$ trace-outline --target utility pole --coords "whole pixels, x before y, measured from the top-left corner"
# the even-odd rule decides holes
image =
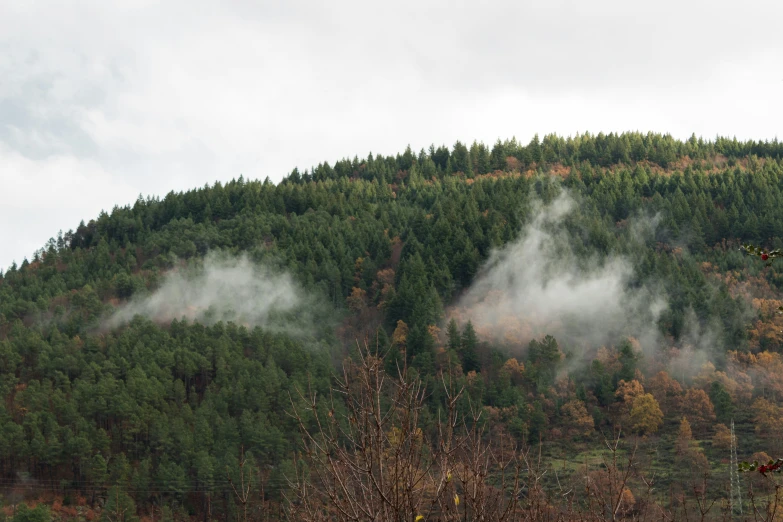
[[[742,503],[739,479],[737,449],[737,445],[734,427],[734,421],[732,417],[731,426],[731,459],[730,470],[731,492],[731,509],[732,513],[737,513],[742,514]]]

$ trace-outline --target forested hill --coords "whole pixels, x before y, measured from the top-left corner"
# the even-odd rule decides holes
[[[312,388],[327,397],[336,367],[357,341],[384,347],[390,374],[399,363],[409,364],[433,391],[442,368],[455,364],[474,401],[519,442],[543,440],[549,454],[585,455],[602,444],[601,435],[621,423],[661,450],[652,465],[670,483],[684,480],[683,469],[710,470],[716,493],[725,494],[726,424],[735,417],[745,458],[762,451],[780,454],[783,389],[779,381],[783,319],[774,313],[780,304],[783,272],[739,251],[743,242],[783,248],[783,143],[695,139],[682,142],[664,135],[631,133],[535,138],[529,143],[464,144],[321,164],[309,170],[295,170],[279,184],[242,179],[119,207],[54,238],[32,257],[0,274],[0,489],[5,506],[40,498],[60,517],[106,515],[123,507],[127,513],[232,518],[240,507],[228,479],[238,480],[240,454],[250,455],[265,485],[263,500],[254,492],[257,510],[281,505],[300,433],[289,412],[297,389]],[[580,314],[596,313],[576,290],[597,273],[611,279],[610,261],[624,273],[615,294],[623,299],[605,336],[580,337]],[[535,261],[523,242],[538,232],[543,238],[541,275],[555,282],[560,262],[570,276],[561,286],[560,301],[577,303],[560,309],[548,289],[516,274],[513,256]],[[492,281],[493,265],[512,271],[507,284],[542,301],[541,306],[502,296],[505,286]],[[432,394],[423,424],[430,428],[444,397]],[[504,318],[489,301],[518,307]],[[621,309],[633,306],[643,320],[630,320]],[[246,307],[253,299],[273,305]]]

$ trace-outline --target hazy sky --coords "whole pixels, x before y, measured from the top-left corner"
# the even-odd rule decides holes
[[[270,1],[211,2],[187,1],[38,2],[30,0],[0,0],[0,268],[29,256],[49,238],[96,216],[102,210],[133,202],[139,194],[160,195],[240,176],[278,180],[295,166],[302,168],[348,156],[400,152],[409,144],[414,148],[478,139],[489,143],[514,136],[526,142],[535,134],[636,130],[670,132],[677,137],[727,135],[758,139],[783,138],[783,39],[780,35],[783,3],[776,0],[753,2],[699,1],[513,1],[486,3],[454,1],[330,2]]]

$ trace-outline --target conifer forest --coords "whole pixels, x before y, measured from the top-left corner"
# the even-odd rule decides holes
[[[342,160],[291,171],[280,183],[242,178],[116,206],[86,222],[65,224],[42,248],[0,273],[0,520],[202,521],[711,520],[778,520],[783,511],[778,475],[783,449],[783,265],[775,253],[783,244],[783,143],[692,138],[683,142],[662,134],[634,133],[535,137],[530,142],[462,143]]]

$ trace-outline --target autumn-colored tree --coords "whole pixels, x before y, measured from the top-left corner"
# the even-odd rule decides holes
[[[636,379],[629,380],[631,381],[619,380],[615,394],[617,398],[627,404],[630,408],[637,397],[646,394],[643,385]]]
[[[366,292],[364,289],[357,287],[353,287],[350,295],[347,297],[346,301],[349,309],[355,313],[360,313],[366,309],[367,305],[367,301]]]
[[[368,337],[385,359],[383,369],[394,378],[411,363],[427,388],[420,433],[429,441],[421,456],[428,461],[439,446],[435,431],[446,406],[440,372],[465,382],[472,407],[495,420],[482,443],[494,444],[503,429],[534,442],[545,436],[543,466],[552,470],[548,456],[570,453],[561,406],[578,398],[600,426],[628,401],[615,397],[618,379],[639,381],[673,423],[674,438],[684,410],[682,384],[695,360],[683,345],[688,309],[738,351],[696,376],[693,387],[707,392],[720,422],[728,426],[734,410],[738,433],[746,433],[756,413],[760,432],[740,445],[750,453],[761,447],[777,458],[783,400],[781,356],[783,315],[776,314],[782,271],[777,252],[753,251],[775,264],[743,272],[731,237],[755,238],[782,247],[783,223],[775,214],[783,204],[783,143],[690,140],[685,143],[660,135],[635,133],[499,143],[490,160],[504,175],[486,176],[486,149],[477,143],[469,153],[474,179],[449,174],[464,158],[444,147],[437,151],[348,159],[293,173],[281,183],[241,180],[119,206],[51,243],[48,250],[0,274],[0,473],[6,489],[33,484],[35,492],[68,484],[86,498],[103,496],[117,476],[141,512],[168,504],[187,504],[193,518],[236,519],[231,487],[218,477],[242,446],[273,476],[266,500],[281,498],[284,477],[303,470],[312,478],[324,469],[292,466],[292,459],[309,459],[291,435],[292,421],[281,413],[281,399],[310,378],[320,404],[317,414],[303,417],[309,429],[319,418],[340,431],[334,442],[344,446],[352,424],[331,363],[351,350],[339,344]],[[479,267],[517,258],[514,239],[528,220],[519,208],[535,208],[535,199],[550,200],[565,187],[579,203],[566,219],[566,235],[576,231],[574,249],[559,249],[550,276],[568,276],[570,256],[580,265],[622,251],[643,267],[637,284],[659,281],[674,292],[672,305],[656,322],[665,342],[683,350],[656,353],[637,365],[640,348],[632,338],[599,351],[586,369],[580,359],[596,349],[587,339],[573,340],[571,320],[537,306],[522,307],[513,283],[495,285],[482,297]],[[216,249],[282,270],[309,298],[305,310],[275,314],[269,329],[232,319],[234,312],[217,305],[204,325],[188,310],[188,322],[139,318],[121,327],[97,327],[122,299],[153,297],[169,277],[209,266],[202,254]],[[680,477],[657,462],[656,497],[648,495],[633,467],[634,512],[621,510],[621,481],[589,486],[596,496],[594,520],[636,517]],[[442,326],[439,303],[460,302],[465,308],[448,314],[456,320],[451,347],[463,363],[461,328],[475,319],[479,358],[460,375],[454,356],[439,352],[432,325]],[[628,215],[662,211],[668,236],[657,241],[629,241]],[[523,346],[547,333],[562,333],[566,358],[557,357],[553,346],[534,345],[535,357],[528,358]],[[553,492],[543,504],[586,503],[584,483]],[[504,352],[525,360],[524,374],[516,378]],[[331,308],[345,306],[338,332],[332,332]],[[399,448],[399,436],[374,431],[392,450]],[[659,370],[678,368],[680,380],[653,378]],[[389,350],[391,335],[399,319],[408,323]],[[645,519],[694,519],[658,511]],[[712,427],[700,434],[696,418],[690,418],[696,438],[713,437]],[[385,393],[381,407],[392,415],[400,415]],[[739,302],[753,300],[759,323]],[[420,447],[419,432],[409,431],[409,447]],[[546,488],[564,478],[548,472]],[[307,335],[290,337],[303,320]],[[751,403],[760,396],[770,402],[751,409]],[[581,481],[593,470],[569,474]],[[482,298],[483,314],[469,297]],[[622,434],[632,429],[629,410]],[[321,455],[334,458],[339,446]],[[460,490],[461,508],[470,504]],[[335,412],[326,404],[334,393]],[[642,381],[640,366],[650,372]]]
[[[402,320],[398,320],[396,327],[392,335],[392,343],[396,346],[403,347],[406,345],[408,333],[408,327],[406,323]]]
[[[717,370],[712,362],[706,361],[693,379],[694,386],[710,391],[710,395],[719,416],[728,417],[733,409],[733,402],[750,399],[752,391],[752,384],[746,374],[737,371],[736,365],[730,368],[734,377],[730,376],[725,372]],[[765,366],[773,367],[772,363]],[[721,404],[717,403],[716,398],[718,398]],[[779,366],[774,370],[781,370]]]
[[[635,398],[644,394],[644,388],[640,382],[636,379],[632,379],[628,381],[622,379],[618,382],[615,394],[616,402],[610,406],[610,413],[613,419],[614,423],[621,425],[628,424],[631,412]]]
[[[666,413],[677,411],[680,409],[682,401],[682,386],[665,371],[661,371],[647,381],[647,391],[653,395]]]
[[[386,268],[378,271],[376,275],[376,280],[382,285],[393,285],[395,280],[395,273],[394,269],[390,268]]]
[[[630,515],[634,508],[636,500],[631,490],[627,487],[625,487],[622,492],[619,509],[619,513],[626,515]]]
[[[730,449],[732,442],[731,432],[728,427],[723,424],[718,424],[715,428],[715,433],[713,436],[712,443],[713,447],[721,449]]]
[[[691,476],[691,480],[702,476],[709,471],[710,465],[708,460],[702,449],[697,446],[691,446],[680,461],[680,469],[681,469]]]
[[[676,454],[684,454],[689,450],[692,440],[692,433],[691,426],[687,418],[683,417],[680,423],[676,444]]]
[[[564,420],[564,424],[567,428],[570,435],[578,435],[587,437],[591,434],[594,428],[594,419],[588,412],[583,402],[577,399],[573,399],[562,406],[561,410]]]
[[[618,359],[618,353],[614,349],[610,349],[602,345],[598,350],[596,354],[596,358],[603,366],[608,371],[612,373],[619,371],[621,367],[621,365]]]
[[[681,421],[675,446],[677,469],[680,470],[680,474],[688,477],[692,480],[701,476],[709,470],[709,462],[697,443],[693,441],[691,427],[687,418],[683,417]]]
[[[509,358],[504,364],[500,371],[507,373],[510,378],[511,382],[516,385],[519,385],[522,381],[525,369],[524,364],[520,362],[515,358]]]
[[[706,388],[715,378],[715,366],[711,361],[707,361],[702,364],[697,374],[694,376],[692,381],[695,386],[702,388]]]
[[[780,378],[783,373],[783,357],[778,353],[766,351],[757,354],[755,368],[759,385],[764,396],[770,395],[774,399],[779,397],[783,397],[783,379]]]
[[[658,403],[652,394],[649,393],[636,396],[633,400],[630,416],[630,420],[635,431],[643,435],[655,433],[659,428],[663,422],[663,414]]]
[[[705,434],[708,428],[716,418],[713,405],[708,395],[703,389],[688,389],[683,399],[683,411],[700,434]]]
[[[743,402],[748,403],[752,397],[754,388],[751,377],[746,372],[731,372],[731,376],[727,372],[717,371],[715,373],[716,382],[719,382],[721,385],[729,394],[733,403]]]
[[[392,335],[391,343],[391,347],[385,359],[386,371],[392,375],[399,370],[399,368],[405,366],[408,343],[409,330],[407,325],[403,320],[398,320],[396,327]]]
[[[753,380],[750,375],[751,370],[747,363],[746,357],[750,356],[755,362],[755,357],[751,352],[729,351],[726,354],[726,373],[722,372],[716,372],[716,377],[721,383],[731,396],[733,401],[749,403],[752,397],[754,388]]]
[[[753,402],[752,409],[754,416],[754,424],[756,433],[761,437],[773,440],[783,438],[783,413],[780,407],[763,397],[760,397]]]
[[[779,347],[783,346],[783,314],[778,313],[779,309],[783,304],[783,300],[771,299],[754,298],[752,301],[752,306],[758,313],[758,318],[748,330],[748,335],[750,347],[757,350],[767,347]]]
[[[366,259],[362,257],[358,257],[355,261],[354,266],[354,283],[359,283],[362,277],[362,267]]]
[[[380,294],[378,298],[378,303],[377,307],[381,309],[385,308],[387,304],[394,296],[395,291],[394,288],[395,273],[392,268],[377,271],[376,279],[377,283],[376,284],[380,286]]]
[[[432,338],[433,342],[437,345],[439,345],[440,341],[440,335],[441,329],[435,325],[428,325],[427,330],[427,331]]]

